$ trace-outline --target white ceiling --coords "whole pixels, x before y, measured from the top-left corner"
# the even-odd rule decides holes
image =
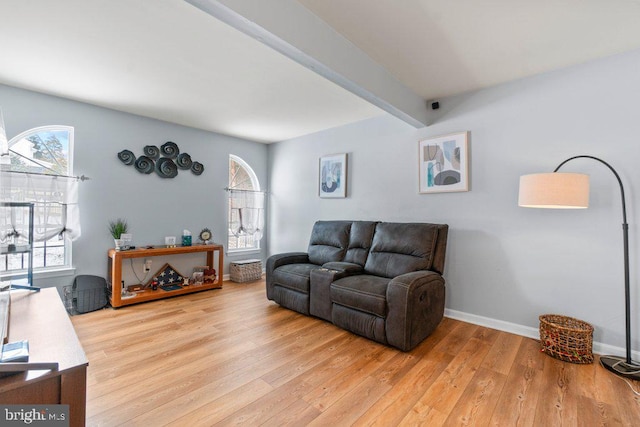
[[[357,47],[389,75],[374,78],[394,80],[425,101],[473,90],[640,47],[640,2],[636,0],[401,0],[253,0],[207,0],[36,0],[24,1],[0,0],[0,83],[46,93],[184,125],[263,142],[284,140],[401,109],[393,94],[377,93],[372,86],[356,91],[367,79],[359,80],[344,51],[327,49],[321,61],[334,69],[337,84],[301,65],[292,33],[275,35],[293,45],[293,60],[198,9],[189,3],[233,7],[237,4],[255,10],[269,6],[269,13],[283,13],[283,19],[301,35],[306,29],[294,11],[313,12],[329,30],[353,48]],[[0,101],[8,118],[11,106]],[[249,25],[261,24],[254,16]],[[359,97],[376,92],[366,101]],[[382,103],[367,102],[382,97]],[[356,83],[345,85],[345,77]],[[324,39],[311,41],[322,46]],[[330,54],[336,58],[331,66]]]

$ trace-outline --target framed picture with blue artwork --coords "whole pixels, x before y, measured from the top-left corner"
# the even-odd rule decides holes
[[[468,132],[461,132],[452,134],[430,138],[419,142],[419,193],[456,192],[469,191]]]
[[[347,153],[324,156],[320,158],[319,171],[319,196],[322,198],[345,198],[347,193]]]

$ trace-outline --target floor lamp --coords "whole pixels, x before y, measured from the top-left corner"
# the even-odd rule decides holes
[[[565,160],[558,165],[553,173],[545,173],[520,176],[519,199],[519,207],[541,208],[570,209],[588,208],[589,198],[589,175],[574,173],[561,173],[557,172],[563,165],[572,160],[585,158],[594,160],[603,164],[614,174],[619,184],[622,204],[623,229],[624,269],[625,285],[626,357],[610,356],[601,356],[600,361],[603,367],[616,374],[629,379],[640,380],[640,365],[632,361],[631,354],[631,326],[630,295],[629,260],[628,227],[626,215],[626,205],[623,185],[619,175],[613,167],[606,162],[596,157],[585,155],[578,155]]]

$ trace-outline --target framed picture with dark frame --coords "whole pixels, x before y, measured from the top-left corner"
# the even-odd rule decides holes
[[[468,132],[461,132],[427,139],[419,141],[419,193],[460,192],[469,191],[468,150]]]
[[[345,198],[347,194],[347,153],[330,155],[321,157],[319,163],[319,196],[322,198]]]

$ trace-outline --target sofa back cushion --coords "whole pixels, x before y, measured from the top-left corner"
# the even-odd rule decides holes
[[[376,275],[391,278],[413,271],[432,269],[438,240],[438,232],[441,225],[424,223],[379,223],[376,227],[370,252],[365,265],[365,272]]]
[[[351,226],[349,242],[344,261],[357,264],[364,267],[370,250],[375,229],[377,222],[371,221],[354,221]]]
[[[352,221],[317,221],[314,225],[311,235],[308,249],[309,261],[314,264],[321,265],[330,262],[343,261],[349,244],[350,230]]]

